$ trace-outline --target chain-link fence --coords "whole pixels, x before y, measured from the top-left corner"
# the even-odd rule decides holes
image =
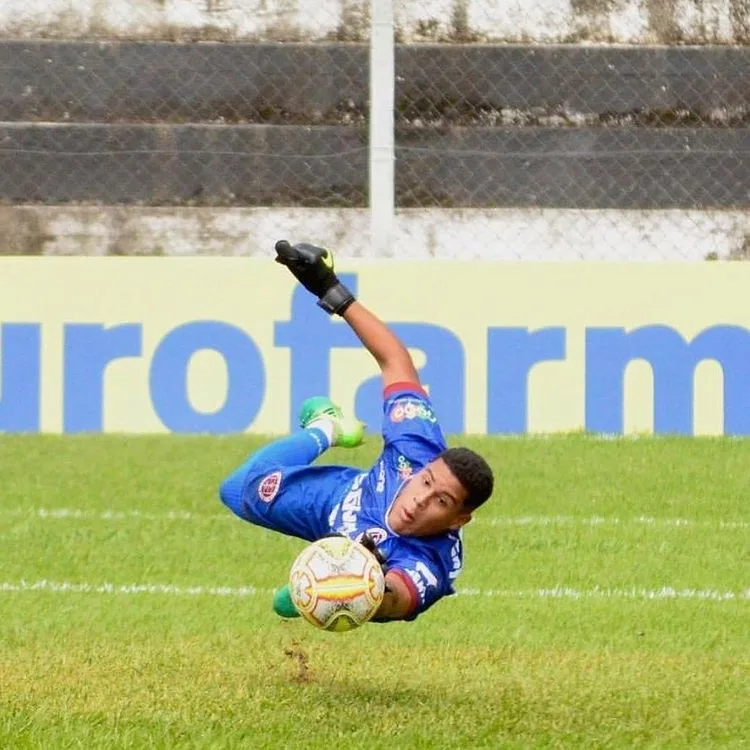
[[[633,259],[739,257],[750,255],[750,114],[750,47],[662,47],[500,46],[464,44],[402,47],[397,57],[397,202],[402,207],[488,209],[493,211],[463,213],[464,221],[442,223],[442,228],[456,244],[492,246],[501,257]]]
[[[402,48],[398,60],[399,204],[425,206],[578,208],[732,208],[750,205],[750,49],[648,49],[508,47],[446,45]]]
[[[396,44],[395,147],[396,241],[419,246],[421,256],[443,255],[446,247],[463,248],[464,255],[531,259],[588,257],[661,258],[740,257],[750,249],[750,47],[635,47],[475,44],[467,33],[465,43]],[[8,204],[305,207],[366,210],[369,203],[369,45],[361,28],[348,41],[345,29],[324,18],[335,31],[314,42],[134,41],[5,41],[0,48],[0,202]]]
[[[0,105],[6,113],[0,132],[0,198],[10,202],[42,202],[89,201],[108,204],[365,206],[366,200],[367,147],[366,116],[367,79],[366,50],[360,45],[255,45],[212,43],[179,44],[157,43],[16,42],[0,45],[0,68],[8,84],[0,87]]]

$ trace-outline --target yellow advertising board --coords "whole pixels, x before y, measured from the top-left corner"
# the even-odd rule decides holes
[[[750,264],[517,264],[482,262],[404,262],[389,260],[338,263],[339,275],[368,307],[392,326],[414,354],[446,432],[518,434],[581,430],[604,433],[750,434]],[[379,431],[380,387],[376,365],[343,321],[329,318],[283,268],[269,260],[233,258],[10,258],[0,259],[0,432],[235,432],[286,433],[293,427],[295,410],[306,396],[326,393]]]

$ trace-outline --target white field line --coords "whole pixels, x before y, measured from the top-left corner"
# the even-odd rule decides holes
[[[95,511],[71,508],[10,508],[8,509],[0,509],[0,517],[12,517],[19,518],[28,517],[46,520],[93,520],[116,521],[132,520],[155,521],[222,521],[231,520],[235,518],[230,512],[210,514],[196,513],[185,511],[144,512],[139,510],[121,511]]]
[[[714,519],[706,520],[700,520],[681,518],[658,518],[650,516],[639,516],[628,518],[623,518],[608,516],[579,517],[571,516],[540,516],[495,517],[485,521],[478,519],[480,523],[495,526],[587,526],[593,527],[608,526],[640,526],[664,528],[704,528],[708,527],[726,529],[750,529],[750,521]]]
[[[619,526],[639,526],[665,528],[691,528],[750,529],[750,521],[713,519],[707,520],[700,520],[681,518],[658,518],[650,516],[639,516],[628,518],[596,516],[590,517],[529,515],[500,517],[485,519],[479,516],[471,523],[483,526],[581,526],[596,527]],[[45,520],[91,520],[114,521],[140,520],[145,521],[186,521],[201,522],[232,521],[237,520],[230,511],[219,513],[196,513],[189,511],[144,512],[139,510],[119,511],[96,511],[72,508],[0,508],[0,517],[22,518],[27,517]]]
[[[102,583],[98,584],[84,583],[60,582],[44,580],[30,582],[22,580],[18,582],[0,582],[0,593],[38,592],[125,595],[154,594],[161,595],[192,596],[206,596],[242,598],[266,594],[270,596],[274,590],[267,588],[258,588],[253,586],[241,587],[182,586],[171,584],[124,584]]]
[[[679,589],[664,587],[656,589],[632,588],[607,588],[577,589],[569,587],[556,586],[548,588],[517,590],[505,589],[459,589],[456,594],[463,596],[514,599],[624,600],[656,601],[661,600],[703,600],[723,602],[730,601],[750,601],[750,588],[743,591],[724,591],[713,589]],[[0,582],[0,593],[42,592],[60,594],[102,594],[119,596],[140,595],[144,594],[192,597],[214,597],[245,598],[259,596],[271,596],[276,589],[251,586],[241,587],[209,586],[182,586],[174,584],[150,583],[131,584],[58,582],[45,580],[31,582],[22,580],[18,582]]]

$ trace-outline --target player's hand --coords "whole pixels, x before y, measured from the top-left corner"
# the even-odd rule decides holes
[[[388,569],[386,558],[378,548],[373,538],[366,532],[364,532],[359,540],[360,544],[370,551],[376,559],[380,565],[384,575],[387,573]]]
[[[368,532],[363,532],[361,536],[355,540],[373,554],[382,569],[384,575],[388,569],[386,558],[378,548],[376,542]],[[334,537],[339,537],[348,538],[347,535],[340,532],[331,532],[325,536]]]
[[[310,292],[319,298],[323,297],[328,290],[338,282],[333,269],[333,256],[327,249],[306,243],[292,245],[286,240],[279,240],[275,246],[276,254],[276,262],[286,266],[302,285]]]
[[[338,279],[334,271],[333,255],[329,250],[307,243],[290,244],[287,240],[278,240],[275,245],[276,255],[275,261],[286,266],[295,277],[307,290],[318,298],[318,305],[330,314],[335,313],[341,315],[354,300],[354,296]]]

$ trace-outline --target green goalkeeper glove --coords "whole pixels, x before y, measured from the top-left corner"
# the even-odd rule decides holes
[[[307,243],[292,245],[286,240],[279,240],[275,246],[277,255],[276,262],[286,266],[295,277],[307,290],[318,298],[318,305],[330,315],[335,314],[342,315],[355,299],[351,292],[340,282],[334,271],[333,255],[329,250]]]

